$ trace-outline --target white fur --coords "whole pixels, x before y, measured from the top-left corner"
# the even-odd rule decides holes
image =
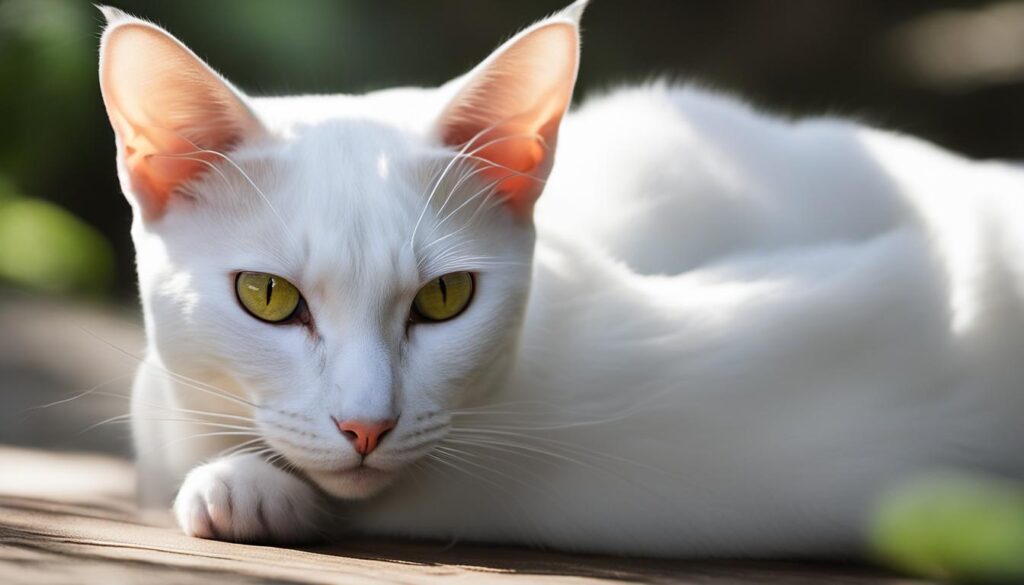
[[[483,186],[458,163],[428,205],[433,179],[454,153],[435,144],[431,131],[452,90],[405,89],[359,95],[248,99],[270,138],[237,147],[224,162],[192,184],[157,223],[136,219],[133,232],[150,346],[135,386],[133,408],[142,495],[152,505],[174,504],[182,527],[193,535],[241,540],[304,540],[328,530],[531,544],[580,551],[662,556],[855,554],[875,496],[906,475],[957,466],[1024,477],[1024,397],[1019,370],[1024,354],[1024,172],[1005,164],[970,161],[921,141],[836,119],[784,120],[754,111],[734,99],[685,86],[656,84],[614,91],[569,114],[562,125],[556,165],[535,212],[536,231],[495,205],[475,214],[476,203],[441,221]],[[268,271],[291,279],[307,298],[317,331],[271,326],[251,318],[236,304],[230,274],[238,270]],[[444,324],[405,326],[411,298],[426,279],[455,270],[474,270],[479,290],[466,313]],[[380,418],[399,412],[399,425],[365,461],[375,470],[348,471],[359,459],[328,416]],[[288,472],[255,454],[217,455],[251,438],[262,438]],[[306,480],[344,501],[328,514]],[[255,434],[192,437],[233,427]]]

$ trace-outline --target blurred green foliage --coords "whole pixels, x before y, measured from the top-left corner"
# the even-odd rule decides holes
[[[62,146],[69,137],[86,132],[91,114],[85,107],[90,101],[86,95],[93,89],[95,74],[93,57],[95,46],[83,32],[95,26],[88,4],[55,0],[3,0],[0,5],[0,111],[4,112],[4,140],[0,142],[0,169],[17,185],[33,190],[42,186],[41,172],[60,172],[75,154]]]
[[[93,43],[82,32],[94,27],[93,9],[85,3],[50,0],[4,0],[0,5],[0,112],[4,112],[4,140],[0,141],[0,279],[37,291],[99,296],[110,291],[114,278],[114,253],[111,245],[99,231],[53,202],[24,196],[19,193],[45,193],[54,183],[53,178],[71,167],[80,154],[66,145],[89,130],[92,113],[85,105],[91,102],[94,74]],[[87,194],[89,189],[79,189],[78,195]]]
[[[99,296],[108,291],[113,279],[113,252],[109,243],[96,229],[84,223],[68,212],[49,202],[17,196],[8,184],[0,183],[0,278],[36,290],[54,293],[75,293],[93,296]]]
[[[579,96],[620,82],[645,81],[658,74],[727,90],[784,113],[840,113],[923,136],[972,155],[1024,158],[1024,117],[1016,114],[1024,99],[1024,58],[1003,64],[999,80],[966,74],[967,83],[936,83],[935,64],[962,55],[1007,55],[974,46],[985,39],[1020,38],[1011,11],[986,13],[988,7],[1019,3],[975,0],[715,0],[596,0],[584,17],[584,45]],[[165,26],[241,88],[255,95],[356,92],[395,85],[435,85],[463,72],[519,28],[567,4],[570,0],[292,0],[108,0],[110,4]],[[23,199],[12,209],[41,229],[63,225],[61,238],[86,238],[74,248],[81,254],[50,262],[53,267],[79,261],[96,271],[108,261],[84,255],[113,249],[113,293],[122,300],[134,296],[133,256],[129,236],[130,210],[121,197],[115,173],[113,137],[105,118],[96,75],[97,44],[103,18],[89,0],[0,0],[0,174]],[[933,45],[921,47],[926,57],[945,45],[950,51],[931,60],[931,77],[918,75],[902,50],[918,29],[932,31]],[[16,281],[36,289],[95,294],[97,282],[78,280],[46,284],[42,269],[36,279]],[[946,18],[946,28],[916,26],[951,15],[974,27],[972,44],[960,47],[959,20]],[[21,235],[0,234],[6,245],[26,246],[22,220],[4,222]],[[33,254],[63,254],[67,243],[35,248]],[[108,242],[108,246],[95,245],[95,233],[94,226]],[[986,35],[985,23],[1003,28]],[[60,208],[74,216],[56,220]],[[49,238],[39,231],[36,242]]]
[[[871,540],[875,553],[888,563],[907,571],[932,578],[962,582],[1007,583],[1024,583],[1024,486],[1011,482],[958,473],[916,478],[899,486],[881,500],[874,518]]]

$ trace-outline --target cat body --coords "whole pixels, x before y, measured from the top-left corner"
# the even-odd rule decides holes
[[[967,469],[1024,478],[1024,397],[1018,365],[1023,357],[1024,172],[1008,164],[971,161],[918,140],[835,119],[787,120],[765,115],[729,97],[666,83],[613,91],[564,116],[575,79],[580,2],[516,35],[471,73],[437,89],[398,89],[358,96],[249,98],[236,91],[161,29],[110,10],[100,81],[117,135],[121,183],[137,214],[133,228],[149,346],[133,390],[133,422],[143,502],[173,507],[184,531],[198,536],[244,541],[299,541],[350,533],[525,544],[585,552],[675,557],[702,555],[856,555],[877,499],[902,479],[943,469]],[[304,297],[300,319],[274,325],[246,314],[235,295],[239,270],[273,274],[293,282]],[[426,281],[461,271],[473,273],[474,296],[461,314],[434,324],[408,318],[409,307]],[[366,451],[362,433],[344,430],[346,421],[388,421]]]
[[[492,449],[461,446],[463,474],[443,468],[347,511],[360,532],[524,543],[591,552],[666,556],[721,555],[846,555],[860,552],[873,508],[890,487],[907,478],[946,469],[977,469],[1017,477],[1024,475],[1024,439],[1019,427],[1024,403],[1016,366],[1022,356],[1021,268],[1024,173],[1008,164],[970,162],[923,142],[832,119],[791,122],[769,118],[727,98],[688,88],[657,86],[618,91],[569,115],[563,126],[559,160],[536,212],[538,237],[531,295],[515,368],[506,383],[478,403],[509,404],[510,415],[466,417],[498,446]],[[501,452],[517,439],[546,454]],[[520,439],[515,433],[534,433],[535,441]]]

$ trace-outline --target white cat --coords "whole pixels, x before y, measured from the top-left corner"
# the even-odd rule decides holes
[[[924,142],[837,119],[783,120],[760,113],[733,99],[688,87],[660,84],[616,90],[566,115],[576,76],[583,0],[517,34],[469,73],[437,89],[396,89],[357,96],[245,97],[164,30],[109,8],[101,47],[100,86],[117,139],[118,175],[135,213],[133,231],[149,346],[134,387],[133,413],[142,498],[150,505],[170,505],[187,534],[228,540],[292,542],[351,532],[528,544],[578,551],[656,556],[857,554],[875,498],[903,478],[937,469],[964,468],[1024,477],[1024,172],[1006,164],[970,161]]]

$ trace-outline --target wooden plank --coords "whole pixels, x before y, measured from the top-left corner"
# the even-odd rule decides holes
[[[862,567],[776,563],[691,562],[580,556],[516,549],[466,545],[448,546],[435,543],[358,540],[301,549],[243,545],[188,538],[171,525],[153,525],[140,519],[133,504],[131,464],[113,457],[0,447],[0,576],[0,584],[212,583],[239,584],[272,582],[290,584],[433,583],[671,583],[725,585],[764,584],[912,585],[925,582],[900,578]]]

